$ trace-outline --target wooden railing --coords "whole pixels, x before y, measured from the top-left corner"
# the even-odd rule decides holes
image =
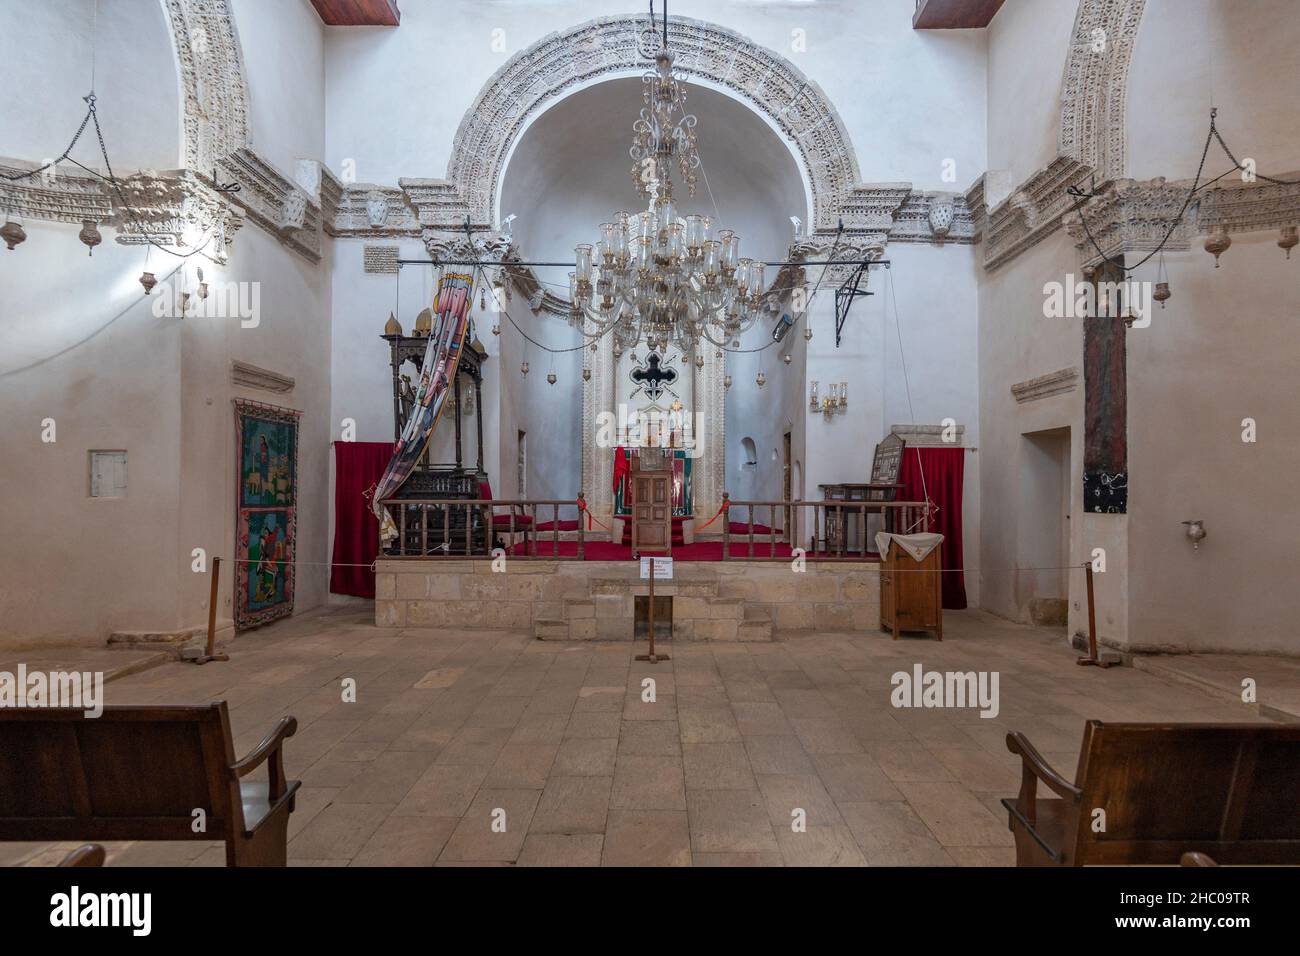
[[[580,494],[577,499],[544,499],[516,500],[469,498],[427,499],[390,499],[383,502],[398,531],[396,540],[381,544],[379,558],[491,559],[499,537],[511,560],[585,560],[587,534],[584,497]],[[927,530],[930,506],[923,502],[815,500],[810,501],[734,500],[724,493],[725,510],[720,516],[723,560],[788,561],[797,547],[808,561],[874,561],[874,530],[900,533]],[[576,528],[561,532],[561,511],[576,516]],[[743,524],[748,531],[732,533],[732,524]],[[601,530],[596,537],[603,539],[609,532]]]
[[[807,560],[866,560],[874,545],[871,517],[878,516],[878,530],[901,533],[928,530],[929,505],[925,502],[813,500],[809,501],[769,501],[733,500],[724,494],[727,508],[723,533],[723,560],[789,560],[789,553],[778,550],[778,545],[804,549]],[[732,535],[732,523],[746,524],[748,531]],[[756,526],[766,529],[756,532]]]
[[[499,536],[511,559],[585,559],[584,499],[581,493],[577,499],[541,499],[517,500],[466,498],[434,499],[387,499],[383,503],[398,530],[397,539],[387,543],[381,542],[379,558],[435,558],[458,559],[491,558]],[[576,553],[561,553],[560,521],[562,509],[576,513]],[[515,549],[517,543],[526,544],[522,552]],[[549,520],[549,527],[542,531],[538,527]],[[547,537],[549,547],[542,546]]]

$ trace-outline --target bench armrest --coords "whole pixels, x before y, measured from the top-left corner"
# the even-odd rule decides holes
[[[1019,810],[1031,827],[1036,823],[1036,805],[1037,781],[1040,780],[1061,797],[1077,804],[1082,796],[1082,791],[1062,777],[1047,762],[1021,732],[1012,732],[1007,734],[1006,743],[1009,751],[1022,757],[1022,780],[1018,803]]]
[[[296,733],[297,723],[294,717],[288,716],[281,719],[273,731],[262,740],[249,755],[238,761],[230,768],[237,778],[244,777],[269,759],[269,798],[273,803],[285,795],[286,787],[282,750],[284,740]]]

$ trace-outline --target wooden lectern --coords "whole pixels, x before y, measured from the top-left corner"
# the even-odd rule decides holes
[[[632,490],[632,552],[637,557],[642,550],[661,551],[671,554],[672,542],[672,451],[656,448],[641,448],[633,453],[629,483]]]

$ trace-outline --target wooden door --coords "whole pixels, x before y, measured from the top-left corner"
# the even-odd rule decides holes
[[[671,550],[671,475],[664,472],[634,473],[633,522],[633,550]]]

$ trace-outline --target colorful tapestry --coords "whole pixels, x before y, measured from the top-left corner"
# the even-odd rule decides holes
[[[421,368],[421,375],[411,414],[394,449],[393,456],[373,495],[372,506],[382,525],[381,533],[386,540],[396,536],[397,530],[382,504],[384,500],[395,496],[421,457],[445,407],[449,386],[456,373],[467,328],[469,311],[472,303],[473,276],[449,273],[440,277],[433,305],[434,320]]]
[[[296,472],[299,411],[242,400],[234,401],[237,430],[237,514],[235,566],[235,628],[243,630],[292,614],[294,594],[294,559],[296,511]]]

